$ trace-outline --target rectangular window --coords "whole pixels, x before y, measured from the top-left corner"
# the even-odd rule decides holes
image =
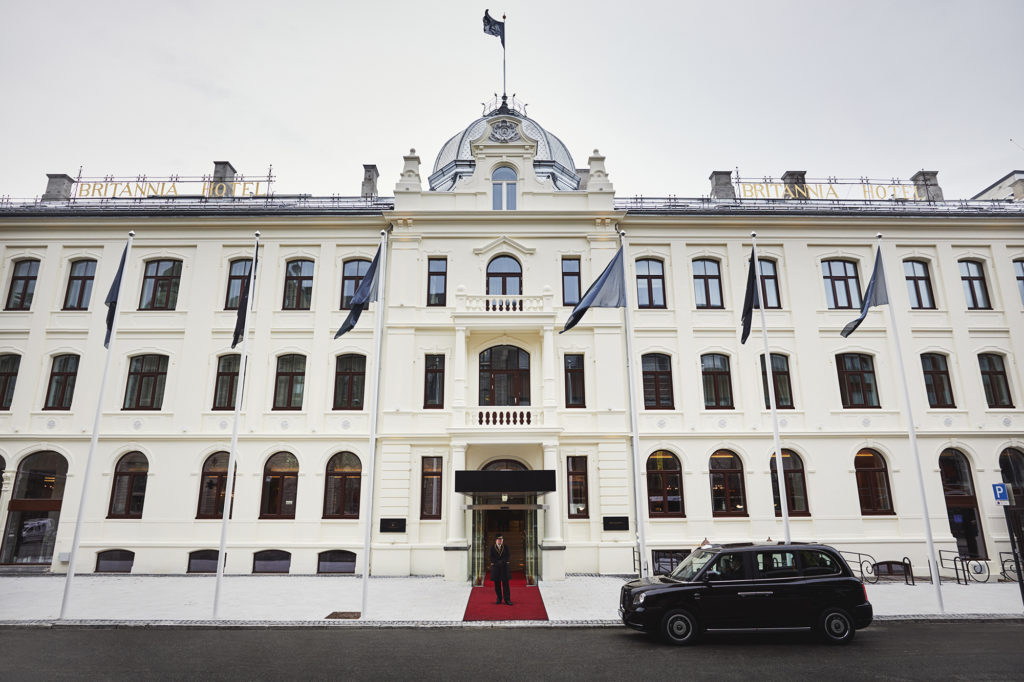
[[[425,359],[424,396],[424,409],[442,409],[444,405],[444,390],[445,356],[440,354],[426,354]]]
[[[577,257],[564,257],[562,260],[562,275],[563,305],[570,306],[574,306],[579,303],[581,294],[580,271],[580,259]]]
[[[565,354],[564,359],[566,408],[585,408],[584,370],[584,354]]]
[[[693,261],[696,308],[701,309],[718,309],[723,308],[723,303],[720,270],[718,261],[707,259],[699,259]]]
[[[20,356],[12,354],[0,355],[0,410],[9,410],[11,406],[20,364]]]
[[[568,499],[569,506],[568,511],[568,518],[589,518],[587,471],[587,456],[569,456],[567,460],[567,477]]]
[[[447,259],[442,257],[428,259],[428,291],[427,306],[446,306],[447,270]]]
[[[636,264],[636,273],[638,296],[638,308],[666,308],[665,295],[664,270],[662,261],[652,259],[637,259]]]
[[[921,356],[924,377],[929,406],[933,408],[955,408],[951,386],[946,357],[940,354],[926,353]]]
[[[967,306],[969,310],[991,309],[983,267],[981,262],[963,260],[959,262],[960,273]]]
[[[351,303],[356,291],[358,290],[370,267],[371,261],[363,259],[349,260],[343,264],[343,273],[340,309],[343,310],[351,309]]]
[[[1008,380],[1003,359],[1000,355],[987,353],[978,356],[986,400],[990,408],[1013,408]]]
[[[89,304],[96,266],[96,260],[81,260],[72,262],[67,287],[63,310],[87,310]]]
[[[250,278],[252,259],[239,259],[231,262],[227,287],[224,310],[237,310],[241,293],[247,285]]]
[[[855,263],[848,261],[833,260],[829,261],[822,261],[822,270],[826,296],[827,308],[832,309],[859,309],[861,305],[861,298],[857,268]]]
[[[673,399],[671,361],[668,355],[656,353],[652,353],[642,356],[642,379],[644,395],[644,405],[646,409],[673,409]]]
[[[286,265],[286,274],[282,310],[310,310],[311,304],[314,269],[314,261],[303,259],[290,261]]]
[[[32,259],[19,261],[14,264],[11,281],[6,304],[6,310],[29,310],[34,296],[34,291],[38,274],[39,260]]]
[[[237,380],[239,372],[240,355],[226,355],[219,358],[216,377],[213,410],[235,410],[235,396],[237,389]]]
[[[1016,260],[1014,263],[1014,267],[1019,294],[1022,304],[1024,304],[1024,260]]]
[[[333,409],[338,410],[362,410],[364,406],[365,374],[366,356],[355,354],[347,354],[336,357],[335,391]]]
[[[275,384],[273,410],[301,410],[303,401],[305,368],[306,360],[305,356],[296,354],[291,354],[278,357]]]
[[[161,410],[166,378],[168,360],[167,356],[153,354],[138,356],[131,358],[123,408],[125,410]]]
[[[70,410],[76,381],[79,359],[79,355],[66,354],[53,357],[50,379],[44,409],[49,410]]]
[[[781,303],[776,265],[774,261],[761,259],[759,257],[758,261],[760,269],[761,291],[761,299],[765,304],[765,309],[781,309]]]
[[[182,262],[178,260],[163,259],[148,261],[145,266],[142,291],[138,310],[175,310],[182,269]]]
[[[442,467],[442,457],[422,457],[422,466],[421,507],[421,519],[441,519],[442,489],[441,485]]]
[[[904,262],[904,270],[911,309],[935,309],[927,262],[909,260]]]
[[[727,356],[720,354],[706,354],[701,357],[702,365],[702,374],[705,409],[733,409],[733,402],[731,388],[730,363]]]
[[[785,355],[772,353],[771,357],[776,403],[777,409],[794,409],[794,403],[791,386],[788,359]],[[766,409],[770,409],[770,403],[768,389],[768,377],[763,353],[760,357],[763,390]]]
[[[844,408],[879,408],[879,401],[872,357],[862,354],[841,354],[836,356],[839,381],[842,403]]]

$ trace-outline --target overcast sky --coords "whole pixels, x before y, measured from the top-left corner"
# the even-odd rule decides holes
[[[739,169],[744,177],[780,176],[786,170],[806,170],[809,177],[907,178],[919,169],[937,170],[946,198],[968,198],[1011,170],[1024,168],[1024,136],[1024,3],[1020,0],[917,0],[666,2],[506,0],[424,2],[388,1],[104,2],[3,0],[0,23],[0,196],[31,198],[44,192],[47,173],[126,176],[211,173],[213,160],[230,160],[240,172],[260,176],[273,163],[276,193],[359,194],[363,163],[379,165],[381,195],[391,195],[409,148],[421,155],[424,184],[442,143],[481,114],[481,103],[501,93],[501,43],[481,30],[484,7],[507,18],[508,91],[529,104],[529,115],[565,142],[581,168],[594,148],[600,149],[619,196],[707,195],[710,171]]]

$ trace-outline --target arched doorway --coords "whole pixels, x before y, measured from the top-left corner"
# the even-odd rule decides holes
[[[476,493],[473,497],[473,581],[475,585],[484,585],[489,579],[489,552],[497,535],[501,534],[510,554],[510,568],[514,579],[524,579],[528,585],[535,585],[539,574],[539,558],[537,528],[537,494],[533,492],[514,492],[510,493]],[[522,462],[512,459],[496,459],[481,466],[481,471],[496,472],[524,472],[530,470]]]
[[[948,447],[939,457],[939,465],[951,533],[957,541],[959,554],[964,557],[986,559],[987,554],[975,490],[968,460],[961,451]]]
[[[0,556],[0,564],[50,564],[52,560],[68,466],[65,458],[56,452],[42,451],[27,456],[18,467],[12,497],[8,506],[9,511]]]

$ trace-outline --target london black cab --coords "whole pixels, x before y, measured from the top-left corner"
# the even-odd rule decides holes
[[[856,629],[867,627],[873,620],[873,610],[863,585],[853,574],[839,552],[832,547],[818,544],[779,544],[705,545],[694,551],[669,574],[631,581],[622,586],[619,613],[624,625],[653,634],[659,634],[669,643],[683,645],[694,643],[702,633],[720,631],[817,630],[826,641],[844,645],[853,639]]]

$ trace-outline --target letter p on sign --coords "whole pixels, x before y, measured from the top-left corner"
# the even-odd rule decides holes
[[[993,490],[996,503],[999,506],[1005,506],[1009,505],[1007,486],[1005,483],[999,483],[997,484],[993,484]]]

